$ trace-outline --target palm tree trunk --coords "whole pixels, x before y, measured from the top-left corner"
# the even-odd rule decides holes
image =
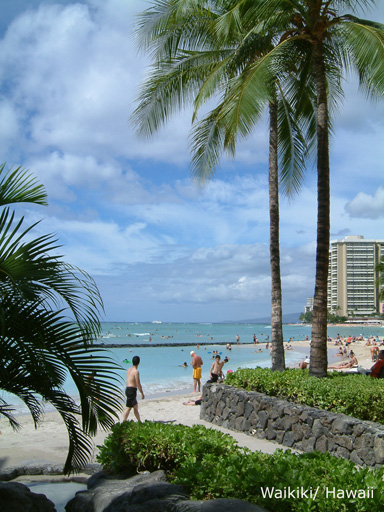
[[[327,294],[330,236],[330,180],[329,147],[328,104],[322,42],[318,42],[314,50],[314,68],[317,98],[317,162],[318,184],[318,208],[317,233],[316,273],[311,345],[310,360],[310,374],[317,377],[326,377],[328,360],[327,353]]]
[[[279,188],[278,165],[278,130],[277,101],[269,104],[270,125],[269,148],[269,199],[270,221],[270,257],[272,286],[271,301],[271,330],[272,352],[272,371],[283,371],[285,368],[285,356],[283,344],[282,315],[282,297],[281,284],[280,261],[279,234]]]

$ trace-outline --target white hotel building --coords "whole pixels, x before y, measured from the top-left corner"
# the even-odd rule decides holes
[[[328,286],[328,309],[333,313],[343,316],[364,316],[379,312],[383,313],[383,303],[379,303],[377,283],[378,275],[376,271],[376,266],[384,255],[384,240],[374,240],[366,239],[362,236],[348,236],[341,240],[331,241]]]

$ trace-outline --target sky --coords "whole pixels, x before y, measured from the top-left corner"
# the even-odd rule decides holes
[[[239,143],[235,159],[223,158],[213,178],[202,186],[191,178],[189,141],[191,110],[176,113],[152,139],[139,139],[130,121],[149,62],[134,42],[133,29],[138,14],[151,4],[142,0],[0,0],[0,162],[6,162],[8,168],[21,166],[34,174],[47,188],[49,207],[26,206],[22,211],[27,225],[42,219],[34,233],[56,233],[64,260],[87,271],[96,280],[106,308],[103,321],[222,322],[266,317],[270,315],[270,286],[268,187],[268,129],[266,117],[246,140]],[[359,89],[354,76],[344,78],[345,98],[335,117],[331,148],[331,239],[341,239],[348,235],[362,235],[366,238],[384,239],[384,101],[372,103]],[[316,172],[309,168],[299,195],[290,200],[281,197],[281,264],[284,314],[302,312],[308,298],[314,295],[317,202],[316,197]],[[365,16],[384,23],[384,4],[378,1],[379,7]]]

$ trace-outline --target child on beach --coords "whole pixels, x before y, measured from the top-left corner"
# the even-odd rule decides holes
[[[220,361],[221,358],[220,355],[216,355],[215,360],[212,364],[210,370],[210,379],[206,382],[208,383],[212,383],[217,382],[219,378],[222,373],[222,369],[226,361]]]

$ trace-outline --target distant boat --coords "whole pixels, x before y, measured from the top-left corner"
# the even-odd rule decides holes
[[[153,324],[160,324],[163,322],[161,321],[152,321]]]

